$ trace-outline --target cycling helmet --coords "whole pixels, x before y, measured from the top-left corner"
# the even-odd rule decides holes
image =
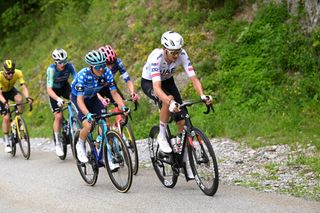
[[[105,45],[107,46],[103,46],[99,48],[99,51],[103,52],[106,58],[106,62],[107,64],[111,64],[115,62],[116,58],[116,54],[114,50],[110,45]]]
[[[98,50],[93,50],[89,52],[85,55],[85,62],[91,66],[101,65],[106,63],[106,58],[104,53]]]
[[[171,31],[164,32],[161,38],[161,44],[166,48],[170,50],[174,50],[181,49],[183,45],[183,39],[181,35],[179,33]]]
[[[4,69],[8,72],[10,72],[11,70],[11,72],[15,70],[15,63],[11,60],[5,60],[3,63]]]
[[[53,60],[57,63],[61,63],[62,61],[62,63],[67,61],[67,53],[64,49],[60,48],[57,48],[59,49],[55,49],[52,53],[52,56]]]

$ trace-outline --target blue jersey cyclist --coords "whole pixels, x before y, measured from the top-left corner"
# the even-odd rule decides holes
[[[111,69],[113,75],[114,75],[119,72],[121,76],[127,85],[128,88],[133,101],[137,102],[139,98],[136,92],[135,93],[134,85],[127,71],[126,70],[124,65],[121,59],[117,57],[117,56],[114,50],[110,45],[105,45],[107,46],[102,46],[98,49],[105,54],[107,67]],[[109,92],[109,91],[108,87],[104,87],[99,93],[100,94],[104,97],[108,98],[111,102],[115,102],[114,101]],[[120,91],[117,86],[118,93],[121,95],[122,99],[124,97]],[[108,104],[104,100],[104,105]],[[117,87],[116,83],[115,84]]]
[[[125,113],[129,113],[130,109],[126,107],[121,97],[118,93],[114,83],[113,75],[110,69],[106,67],[106,60],[105,56],[101,51],[93,50],[86,54],[85,58],[85,62],[90,66],[85,68],[84,68],[78,73],[71,86],[72,90],[72,95],[71,99],[77,109],[78,113],[78,117],[82,122],[83,127],[80,132],[79,140],[76,146],[78,160],[84,163],[88,162],[84,146],[88,133],[90,132],[93,119],[93,114],[99,115],[104,108],[102,103],[97,94],[105,84],[107,84],[112,97],[118,105]],[[112,170],[120,166],[111,162],[110,160],[109,164]]]
[[[49,97],[49,101],[51,110],[54,114],[54,120],[53,125],[55,146],[57,155],[61,156],[64,154],[62,149],[61,144],[59,133],[61,128],[62,118],[61,106],[63,105],[64,101],[62,97],[66,99],[70,99],[71,90],[68,80],[71,74],[73,78],[76,76],[76,71],[73,64],[69,63],[67,53],[64,49],[59,48],[52,51],[52,57],[55,63],[50,65],[47,69],[47,93]]]

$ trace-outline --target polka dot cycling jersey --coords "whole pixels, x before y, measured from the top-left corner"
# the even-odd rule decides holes
[[[105,85],[108,85],[110,91],[115,90],[116,90],[116,87],[115,87],[113,75],[110,69],[106,67],[104,72],[101,77],[100,77],[96,75],[91,71],[89,67],[86,67],[81,70],[76,76],[76,77],[73,81],[71,86],[72,90],[72,94],[76,96],[84,96],[84,98],[91,98],[95,96]]]
[[[149,80],[152,80],[153,82],[158,81],[163,81],[168,79],[172,77],[176,70],[178,66],[182,65],[188,77],[196,76],[195,75],[195,73],[191,63],[185,50],[183,48],[182,51],[176,61],[169,64],[165,61],[163,53],[163,49],[158,48],[158,49],[153,50],[149,56],[146,63],[143,68],[142,78]]]

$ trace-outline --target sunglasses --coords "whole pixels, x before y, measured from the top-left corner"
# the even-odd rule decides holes
[[[57,61],[56,64],[64,66],[69,63],[67,62],[69,61]]]
[[[7,75],[12,75],[16,72],[14,71],[9,71],[4,73]]]
[[[175,50],[171,50],[167,49],[167,52],[171,55],[179,55],[182,51],[182,49]]]
[[[102,64],[100,65],[94,66],[94,69],[99,70],[102,68],[103,70],[106,66],[106,64]]]

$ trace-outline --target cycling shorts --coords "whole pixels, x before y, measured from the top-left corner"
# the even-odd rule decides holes
[[[55,92],[57,96],[61,97],[62,96],[64,98],[69,100],[70,98],[71,88],[69,83],[67,83],[64,87],[57,89],[59,88],[53,88],[51,89]],[[49,99],[50,107],[52,112],[56,112],[60,111],[60,107],[57,105],[57,101],[52,98],[49,95]]]
[[[93,114],[100,115],[103,110],[105,110],[105,109],[102,103],[96,95],[91,98],[86,98],[85,97],[84,102],[89,112]],[[71,100],[74,105],[75,105],[77,112],[78,117],[81,122],[85,119],[86,119],[84,114],[83,114],[78,106],[77,101],[77,96],[76,96],[73,94],[72,93]]]

